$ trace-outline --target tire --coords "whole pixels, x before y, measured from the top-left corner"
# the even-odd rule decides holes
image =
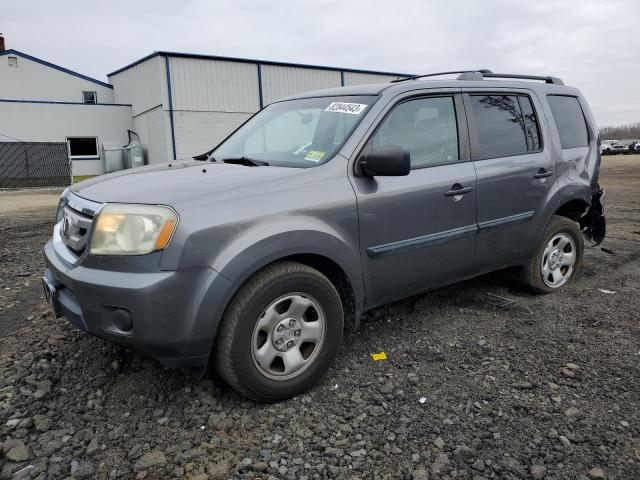
[[[577,224],[568,218],[554,215],[550,220],[544,232],[541,242],[534,255],[524,267],[522,273],[522,283],[533,293],[545,294],[555,292],[562,289],[576,277],[582,263],[584,243],[582,234]]]
[[[295,396],[313,387],[328,370],[336,354],[343,335],[343,309],[339,294],[331,282],[320,272],[306,265],[290,261],[283,261],[267,267],[257,273],[245,283],[235,295],[227,308],[217,336],[214,355],[216,369],[221,377],[238,393],[258,402],[274,402]]]

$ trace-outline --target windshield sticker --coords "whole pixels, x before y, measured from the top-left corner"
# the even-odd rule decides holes
[[[309,150],[304,159],[308,161],[310,161],[316,163],[320,162],[325,155],[325,152],[323,151]]]
[[[363,110],[367,108],[366,104],[353,103],[337,102],[333,102],[323,111],[331,112],[346,113],[350,114],[359,115]]]

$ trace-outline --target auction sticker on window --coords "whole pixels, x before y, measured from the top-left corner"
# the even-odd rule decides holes
[[[320,162],[325,155],[325,152],[323,151],[310,150],[305,156],[305,160],[317,163],[318,162]]]
[[[353,103],[341,102],[333,102],[323,111],[332,112],[345,113],[358,115],[367,108],[366,104]]]

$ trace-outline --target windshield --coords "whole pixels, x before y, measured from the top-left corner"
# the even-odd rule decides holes
[[[299,99],[271,104],[253,117],[213,151],[209,158],[216,161],[249,159],[271,165],[303,168],[316,166],[329,160],[343,143],[375,100],[376,96],[340,96]]]

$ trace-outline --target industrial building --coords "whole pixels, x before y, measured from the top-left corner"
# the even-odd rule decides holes
[[[117,104],[114,100],[114,90],[112,85],[102,82],[15,50],[2,50],[0,54],[0,142],[66,142],[68,146],[68,158],[73,161],[73,175],[95,175],[103,172],[101,156],[101,141],[117,142],[125,145],[128,141],[127,130],[133,128],[132,110],[131,105]]]
[[[66,141],[73,165],[73,175],[94,175],[105,173],[103,144],[123,146],[129,142],[128,130],[137,133],[143,148],[146,162],[151,164],[198,155],[211,149],[240,124],[265,105],[292,94],[335,86],[386,82],[410,75],[404,74],[204,55],[169,52],[155,52],[109,74],[107,84],[15,50],[0,50],[0,142],[27,141]]]
[[[265,105],[284,97],[301,92],[346,85],[387,82],[405,75],[367,71],[234,58],[167,52],[156,52],[108,75],[109,83],[114,87],[116,103],[132,104],[134,129],[140,137],[150,163],[161,162],[171,158],[181,158],[200,154],[210,149],[223,139],[240,124]]]

